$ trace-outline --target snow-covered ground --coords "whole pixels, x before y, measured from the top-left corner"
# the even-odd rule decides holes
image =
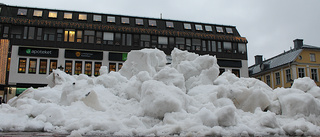
[[[230,72],[226,72],[219,76],[219,68],[215,57],[206,55],[202,56],[177,49],[172,50],[172,65],[166,65],[166,56],[162,51],[155,49],[142,49],[144,50],[133,51],[128,54],[128,59],[120,71],[108,73],[107,68],[103,66],[100,71],[101,75],[97,77],[90,77],[83,75],[70,76],[59,70],[55,70],[48,78],[49,86],[36,89],[30,88],[19,96],[0,106],[0,131],[39,131],[64,133],[69,133],[73,136],[93,134],[136,136],[157,136],[170,135],[193,136],[218,135],[320,135],[320,88],[309,78],[296,79],[291,89],[280,88],[273,90],[264,83],[256,79],[250,78],[239,78]]]

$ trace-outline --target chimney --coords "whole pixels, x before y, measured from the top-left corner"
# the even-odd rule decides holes
[[[256,55],[255,58],[255,64],[261,64],[262,62],[262,57],[264,56],[260,55]]]
[[[293,39],[294,45],[294,49],[301,49],[303,45],[303,39],[295,39],[294,41]]]

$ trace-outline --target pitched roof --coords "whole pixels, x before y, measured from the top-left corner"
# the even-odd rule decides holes
[[[304,45],[300,48],[302,49],[293,49],[278,55],[262,62],[261,64],[255,64],[249,67],[249,75],[251,75],[266,71],[283,65],[293,62],[299,55],[303,50],[304,49],[316,49],[320,50],[320,47],[313,46],[309,45]]]

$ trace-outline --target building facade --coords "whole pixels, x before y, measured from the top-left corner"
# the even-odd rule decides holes
[[[126,59],[127,53],[133,50],[138,50],[144,48],[157,48],[169,55],[174,47],[183,50],[187,50],[202,55],[207,54],[212,55],[216,55],[221,72],[229,70],[242,77],[248,77],[247,48],[247,41],[245,37],[241,37],[235,26],[222,25],[194,22],[130,16],[87,12],[37,8],[12,6],[2,4],[0,7],[0,52],[1,56],[0,63],[2,67],[0,73],[0,82],[2,92],[17,90],[21,88],[46,86],[46,76],[54,69],[60,69],[71,75],[85,74],[91,76],[98,76],[99,72],[100,66],[108,66],[109,71],[117,71],[122,68],[122,64]]]
[[[272,88],[284,87],[287,88],[291,87],[294,79],[305,77],[309,77],[314,80],[317,85],[320,86],[319,78],[320,60],[320,47],[312,46],[308,45],[304,45],[302,39],[295,39],[294,42],[294,48],[288,51],[278,55],[272,58],[262,61],[262,55],[255,55],[255,64],[249,67],[249,76],[262,80]]]

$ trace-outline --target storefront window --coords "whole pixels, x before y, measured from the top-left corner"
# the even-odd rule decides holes
[[[92,62],[85,62],[85,70],[84,74],[88,75],[89,76],[93,75],[92,74]]]
[[[101,62],[95,62],[94,70],[94,74],[95,76],[99,76],[100,74],[100,72],[99,71],[102,64]]]
[[[123,64],[122,63],[118,63],[118,71],[122,68]]]
[[[20,58],[19,60],[19,64],[18,73],[25,73],[26,69],[26,58]]]
[[[30,59],[29,62],[29,69],[28,73],[35,74],[36,73],[37,59]]]
[[[65,73],[72,75],[72,61],[66,61],[65,64]]]
[[[116,69],[116,63],[109,63],[109,72],[114,71],[115,73]]]
[[[40,74],[46,74],[47,72],[47,60],[45,59],[40,59],[39,73]]]
[[[78,75],[82,73],[82,61],[76,61],[75,64],[75,74]]]
[[[57,60],[50,60],[49,71],[50,74],[53,70],[57,69]]]

